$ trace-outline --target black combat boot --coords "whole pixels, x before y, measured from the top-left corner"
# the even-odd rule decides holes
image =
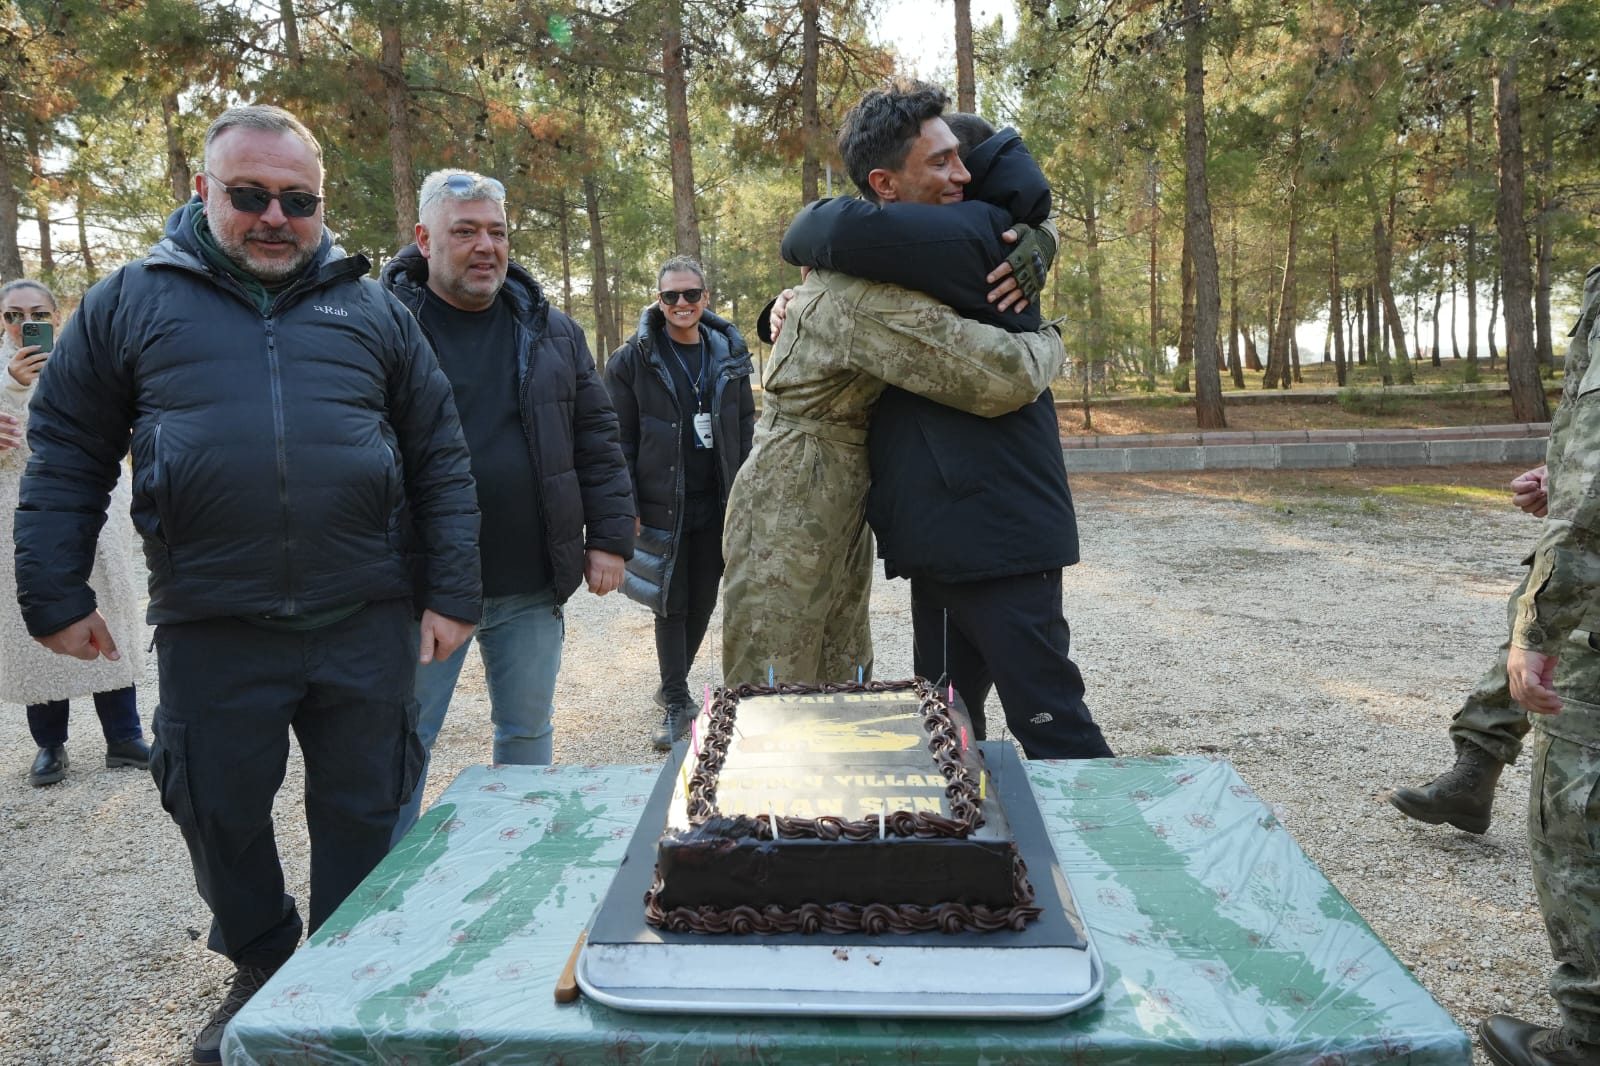
[[[1468,833],[1483,834],[1489,827],[1496,783],[1505,765],[1476,744],[1457,742],[1457,759],[1451,769],[1419,788],[1401,788],[1389,793],[1389,801],[1408,817],[1430,824],[1447,823]]]
[[[1543,1028],[1508,1015],[1492,1015],[1479,1025],[1480,1042],[1489,1059],[1498,1066],[1600,1066],[1600,1046],[1579,1041],[1568,1030]]]
[[[192,1052],[192,1063],[196,1066],[210,1066],[221,1063],[222,1059],[220,1048],[226,1026],[275,972],[278,966],[265,968],[236,963],[236,972],[228,979],[230,986],[229,991],[194,1041]]]

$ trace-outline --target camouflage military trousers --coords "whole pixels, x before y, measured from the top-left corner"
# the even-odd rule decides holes
[[[1600,1044],[1600,704],[1582,702],[1563,693],[1564,706],[1558,716],[1539,716],[1532,743],[1529,832],[1534,881],[1557,968],[1549,983],[1566,1028],[1580,1040]],[[1600,660],[1600,653],[1580,657]]]
[[[1510,637],[1499,646],[1494,667],[1483,675],[1455,715],[1448,731],[1458,747],[1462,743],[1474,743],[1503,764],[1514,763],[1520,753],[1523,739],[1530,727],[1527,713],[1511,698],[1505,666]],[[1600,675],[1587,677],[1584,672],[1596,670],[1596,662],[1570,663],[1573,658],[1591,659],[1595,657],[1565,657],[1557,664],[1563,675],[1558,678],[1557,688],[1600,693]],[[1516,604],[1526,585],[1526,576],[1511,594],[1507,607],[1507,622],[1505,631],[1508,635],[1515,617]]]
[[[872,649],[868,610],[873,560],[872,538],[864,516],[869,474],[864,432],[806,420],[766,415],[755,448],[737,476],[730,494],[724,531],[723,624],[723,668],[725,685],[765,684],[770,673],[779,682],[855,681],[858,673],[871,677]]]

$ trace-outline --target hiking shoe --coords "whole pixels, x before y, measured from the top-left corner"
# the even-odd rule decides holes
[[[1392,805],[1409,817],[1430,824],[1447,823],[1468,833],[1483,834],[1489,826],[1496,784],[1505,764],[1477,745],[1463,742],[1457,744],[1457,758],[1451,769],[1418,788],[1401,788],[1391,792],[1388,798]]]
[[[64,778],[69,762],[64,745],[53,745],[39,748],[38,753],[30,768],[28,779],[31,787],[42,787],[56,783]]]
[[[239,964],[236,971],[228,980],[231,986],[226,996],[194,1041],[191,1060],[197,1066],[211,1066],[222,1062],[220,1047],[226,1026],[247,1003],[276,970]]]
[[[108,743],[105,762],[108,769],[123,767],[131,767],[142,770],[149,770],[150,748],[140,736],[126,740]]]
[[[681,740],[686,736],[696,715],[695,709],[692,705],[685,703],[670,707],[664,711],[661,720],[652,733],[652,743],[656,750],[663,751],[670,750],[674,742]]]
[[[1600,1066],[1600,1045],[1581,1042],[1564,1028],[1543,1028],[1508,1015],[1492,1015],[1481,1022],[1479,1028],[1480,1043],[1489,1059],[1498,1066]]]

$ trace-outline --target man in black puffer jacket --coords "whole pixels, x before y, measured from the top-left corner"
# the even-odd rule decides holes
[[[553,757],[553,702],[564,637],[563,605],[585,579],[591,592],[603,595],[620,586],[634,536],[634,497],[618,439],[617,419],[579,326],[547,301],[534,277],[509,258],[504,186],[498,180],[462,170],[441,170],[427,176],[419,192],[418,243],[401,251],[382,271],[382,281],[417,318],[450,381],[471,455],[482,515],[483,616],[476,637],[487,677],[494,731],[492,761],[507,764],[549,764]],[[465,644],[452,657],[418,668],[419,734],[428,751],[442,726],[467,652]],[[419,786],[395,827],[396,841],[416,822],[422,796]]]
[[[119,655],[87,583],[97,536],[132,436],[134,522],[144,538],[160,685],[151,766],[162,803],[186,838],[199,891],[213,912],[209,945],[237,965],[229,994],[194,1043],[195,1063],[219,1062],[224,1026],[298,944],[303,925],[285,883],[273,834],[272,803],[285,774],[291,727],[304,756],[306,813],[312,852],[310,927],[313,932],[387,852],[400,805],[415,787],[422,760],[411,681],[414,663],[453,654],[479,617],[478,513],[467,453],[448,384],[411,315],[366,275],[369,262],[336,249],[323,225],[321,150],[305,126],[277,107],[245,107],[226,111],[208,130],[196,198],[170,216],[163,242],[92,289],[61,337],[31,407],[31,458],[22,482],[15,530],[18,595],[29,632],[52,650],[86,659]],[[418,648],[412,600],[423,604]]]
[[[1084,700],[1085,685],[1070,655],[1070,629],[1062,610],[1062,568],[1079,561],[1077,527],[1050,390],[1019,410],[989,419],[959,411],[895,387],[885,391],[873,416],[868,443],[872,479],[866,511],[889,576],[911,578],[915,669],[921,676],[947,676],[972,716],[978,737],[986,737],[984,705],[991,687],[998,688],[1010,730],[1030,758],[1105,757],[1112,755]],[[1018,224],[1022,249],[1037,244],[1041,260],[1053,256],[1054,240],[1044,223],[1051,202],[1047,183],[1015,130],[996,132],[977,115],[945,115],[971,177],[960,204],[936,206],[913,203],[872,204],[844,198],[814,202],[799,214],[782,241],[785,259],[922,291],[975,320],[1019,332],[1040,328],[1037,301],[1020,311],[1002,311],[985,300],[985,274],[1008,255],[989,219],[998,211]],[[1043,262],[1033,264],[1035,285],[1045,273]]]

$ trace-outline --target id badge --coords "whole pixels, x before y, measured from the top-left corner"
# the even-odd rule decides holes
[[[693,428],[698,448],[710,450],[713,446],[712,425],[712,417],[710,413],[701,411],[695,414],[693,418]]]

